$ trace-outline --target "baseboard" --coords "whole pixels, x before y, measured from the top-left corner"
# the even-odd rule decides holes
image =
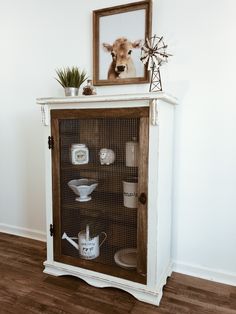
[[[178,261],[173,261],[173,271],[184,274],[204,279],[221,283],[236,286],[236,273],[229,273],[224,271],[212,269],[196,265],[183,263]],[[0,223],[0,232],[11,234],[24,237],[41,241],[46,242],[46,233],[37,230],[31,229],[10,225]]]
[[[0,232],[11,234],[24,237],[33,239],[41,241],[46,242],[46,233],[41,232],[41,231],[25,228],[20,227],[11,225],[4,224],[0,223]]]
[[[205,267],[202,267],[197,265],[187,264],[176,261],[174,261],[173,268],[174,271],[180,273],[200,278],[225,284],[236,286],[236,273],[230,273],[223,271],[214,269],[210,269]]]

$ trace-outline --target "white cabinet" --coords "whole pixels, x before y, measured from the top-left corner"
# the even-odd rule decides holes
[[[45,151],[46,161],[46,201],[47,223],[47,259],[44,264],[45,268],[44,272],[55,276],[66,275],[76,276],[97,287],[117,287],[130,293],[142,301],[158,305],[162,295],[162,288],[172,270],[171,251],[172,169],[173,122],[176,99],[163,93],[148,93],[146,94],[98,96],[38,99],[37,103],[41,105],[45,136],[48,146]],[[74,146],[78,149],[72,161],[71,150]],[[76,158],[77,162],[72,162]]]

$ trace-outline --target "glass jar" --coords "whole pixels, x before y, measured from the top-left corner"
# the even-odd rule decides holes
[[[87,84],[88,85],[84,86],[83,91],[83,95],[96,95],[96,90],[94,86],[92,84],[92,80],[87,80]]]
[[[72,144],[71,147],[71,163],[75,165],[86,164],[89,162],[89,152],[88,147],[84,144]]]

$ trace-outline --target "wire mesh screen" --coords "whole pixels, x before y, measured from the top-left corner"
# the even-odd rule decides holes
[[[61,250],[62,254],[79,259],[87,260],[88,266],[91,261],[116,267],[135,268],[135,261],[126,256],[121,252],[135,252],[137,245],[137,195],[138,169],[137,160],[139,136],[139,118],[98,118],[94,119],[64,119],[59,121],[60,139],[60,173],[61,195]]]

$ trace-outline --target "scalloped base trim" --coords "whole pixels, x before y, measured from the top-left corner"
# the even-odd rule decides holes
[[[160,286],[158,290],[152,290],[145,285],[133,282],[123,279],[102,274],[72,266],[56,262],[50,262],[46,261],[44,264],[45,268],[44,273],[55,276],[63,276],[68,275],[75,276],[83,280],[89,284],[96,287],[100,288],[111,287],[120,289],[125,291],[129,293],[133,296],[140,301],[148,303],[154,305],[158,306],[162,297],[163,293],[163,287],[166,283],[167,279],[172,273],[172,265],[169,265],[164,275],[163,274]]]

